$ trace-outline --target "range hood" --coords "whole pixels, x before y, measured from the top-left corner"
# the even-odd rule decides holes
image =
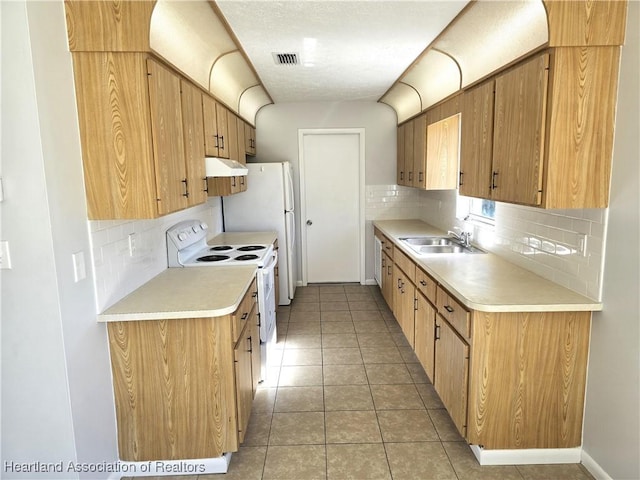
[[[224,177],[245,176],[248,174],[248,170],[245,165],[242,164],[237,161],[218,157],[205,157],[205,173],[207,177]]]

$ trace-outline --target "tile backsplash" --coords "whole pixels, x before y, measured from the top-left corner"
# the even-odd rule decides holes
[[[166,245],[165,231],[178,222],[189,219],[200,219],[208,224],[210,237],[222,231],[222,218],[220,197],[212,197],[204,204],[152,220],[126,220],[88,221],[91,243],[93,264],[95,272],[94,276],[97,313],[101,312],[167,268]],[[133,255],[129,242],[133,242]]]
[[[483,248],[543,277],[595,300],[600,300],[602,293],[602,278],[608,209],[596,209],[548,210],[496,202],[495,225],[488,225],[456,218],[458,197],[455,191],[426,191],[394,185],[368,185],[366,193],[366,222],[385,219],[420,219],[445,231],[458,227],[473,231],[473,241]]]

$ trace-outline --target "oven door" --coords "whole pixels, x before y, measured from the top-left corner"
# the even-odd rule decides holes
[[[278,258],[277,251],[274,250],[265,261],[264,266],[258,270],[257,276],[258,292],[258,309],[260,316],[260,338],[263,343],[268,341],[271,337],[275,329],[276,319],[275,292],[275,270]]]

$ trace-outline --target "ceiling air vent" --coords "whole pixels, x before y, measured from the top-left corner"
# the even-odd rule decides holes
[[[299,64],[298,53],[272,53],[274,60],[277,65],[295,65]]]

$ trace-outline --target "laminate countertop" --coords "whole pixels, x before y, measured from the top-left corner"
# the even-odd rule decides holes
[[[236,265],[231,266],[168,268],[105,311],[98,315],[98,321],[103,322],[215,317],[230,314],[236,310],[255,277],[257,270],[256,265]]]
[[[401,237],[446,235],[446,233],[430,225],[418,220],[386,220],[374,221],[374,225],[421,268],[470,309],[489,312],[564,311],[602,311],[602,304],[570,290],[505,260],[499,256],[489,252],[485,254],[441,254],[419,255],[399,240]]]
[[[223,316],[234,312],[238,307],[244,295],[255,277],[257,270],[256,265],[239,265],[227,266],[210,266],[179,268],[168,268],[102,313],[98,315],[98,322],[130,321],[211,317]],[[272,244],[277,240],[277,234],[274,230],[264,232],[223,232],[207,240],[209,245],[221,245]]]

